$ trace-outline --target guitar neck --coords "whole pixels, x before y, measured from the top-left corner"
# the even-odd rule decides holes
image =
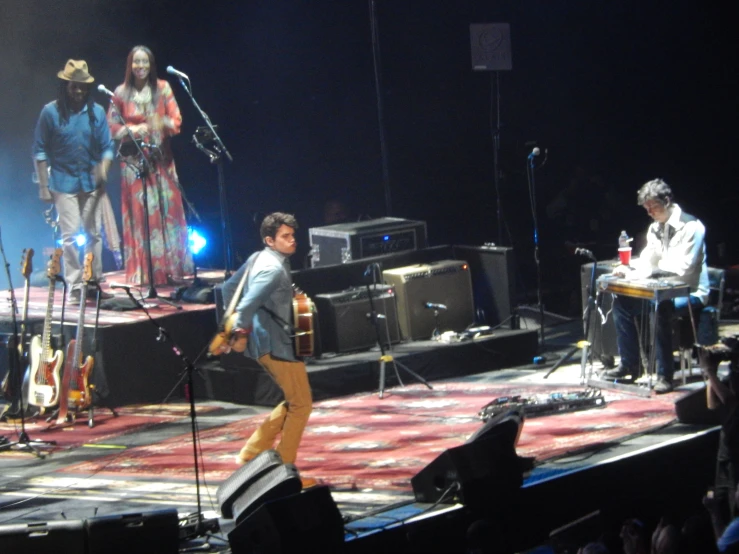
[[[53,304],[55,289],[55,280],[50,280],[47,302],[46,312],[42,337],[42,347],[43,355],[46,356],[50,349],[50,342],[52,322],[53,312]]]
[[[25,343],[25,339],[27,331],[28,311],[29,306],[30,286],[30,279],[27,278],[25,283],[24,296],[24,304],[21,325],[20,341],[19,348],[23,351]]]
[[[78,316],[77,329],[76,333],[74,353],[73,357],[75,370],[81,365],[82,359],[82,342],[84,337],[85,317],[86,307],[85,303],[87,291],[87,284],[85,283],[82,287],[80,293],[81,300],[80,303],[80,310]]]

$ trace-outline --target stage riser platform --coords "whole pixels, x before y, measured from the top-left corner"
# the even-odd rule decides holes
[[[451,344],[441,344],[429,341],[422,341],[399,344],[393,351],[394,359],[429,382],[524,364],[530,362],[538,347],[536,331],[522,330],[514,331],[506,330],[487,338]],[[221,362],[200,366],[198,374],[204,385],[208,399],[238,403],[272,406],[281,399],[280,391],[268,375],[256,362],[241,355],[231,354],[223,357]],[[354,354],[309,362],[307,367],[314,400],[322,400],[359,393],[377,391],[379,387],[380,351]],[[392,363],[386,363],[386,390],[399,385]],[[402,368],[397,367],[404,385],[417,384],[417,380]]]
[[[158,339],[158,329],[149,320],[119,325],[107,325],[99,328],[95,340],[93,327],[85,326],[83,345],[83,356],[93,355],[94,361],[90,382],[94,387],[93,397],[96,404],[113,407],[138,403],[160,403],[169,396],[169,400],[184,398],[184,387],[177,384],[185,367],[181,358],[174,352],[172,342]],[[216,331],[214,309],[198,311],[184,311],[161,317],[156,320],[168,333],[187,358],[194,361]],[[64,328],[65,342],[75,337],[76,325],[65,323]],[[7,349],[3,346],[0,353],[4,362],[0,376],[7,370]],[[58,341],[59,325],[55,324],[51,326],[54,339]],[[203,395],[201,391],[196,390],[197,395]]]

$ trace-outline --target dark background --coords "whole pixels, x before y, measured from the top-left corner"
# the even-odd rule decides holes
[[[302,248],[293,266],[302,266],[310,227],[321,226],[324,201],[343,198],[353,218],[392,216],[427,221],[430,245],[495,243],[515,247],[519,286],[525,302],[536,288],[531,204],[526,175],[526,156],[534,144],[547,150],[546,163],[536,171],[535,187],[544,287],[554,306],[563,289],[579,287],[579,263],[565,246],[568,241],[592,248],[600,257],[613,257],[621,228],[638,237],[649,223],[634,194],[643,181],[659,176],[671,184],[682,207],[705,221],[710,265],[734,264],[738,251],[732,228],[736,199],[733,170],[736,142],[738,75],[729,14],[717,5],[690,1],[652,2],[425,0],[377,0],[375,5],[391,214],[386,212],[369,1],[350,0],[214,2],[65,0],[3,1],[0,23],[0,130],[0,230],[16,288],[23,283],[18,269],[22,248],[36,249],[35,268],[44,268],[43,248],[51,245],[51,229],[44,223],[32,176],[31,143],[40,107],[55,97],[57,74],[68,58],[85,59],[97,81],[112,89],[123,80],[127,52],[138,43],[153,49],[161,78],[169,78],[184,116],[183,133],[173,141],[177,167],[186,195],[201,217],[211,245],[198,266],[222,267],[217,169],[189,142],[195,128],[204,123],[177,80],[163,72],[169,64],[190,75],[195,99],[216,125],[234,160],[223,165],[237,261],[259,246],[256,225],[264,214],[278,209],[298,215]],[[498,194],[493,186],[494,72],[472,72],[469,24],[504,21],[511,24],[513,71],[500,72],[500,182]],[[120,203],[117,171],[112,173],[109,191],[117,211]],[[573,192],[563,211],[552,203],[565,189]]]

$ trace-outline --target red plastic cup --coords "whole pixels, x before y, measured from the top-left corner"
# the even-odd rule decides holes
[[[625,266],[629,266],[631,261],[631,257],[632,247],[622,247],[618,249],[619,255],[620,263]]]

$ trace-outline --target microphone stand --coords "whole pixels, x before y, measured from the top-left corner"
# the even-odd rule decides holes
[[[562,365],[567,361],[579,350],[581,350],[581,384],[585,384],[587,380],[585,368],[587,364],[587,360],[590,354],[590,347],[593,342],[590,335],[590,328],[591,314],[598,306],[596,287],[596,278],[597,260],[591,251],[585,249],[577,248],[575,254],[582,254],[591,260],[593,265],[590,278],[587,303],[583,315],[583,340],[579,341],[576,345],[559,360],[552,367],[544,376],[545,380]]]
[[[148,187],[147,182],[150,175],[150,163],[140,143],[135,138],[131,130],[126,124],[115,103],[111,99],[110,104],[112,111],[115,116],[123,126],[131,143],[136,147],[140,160],[140,164],[135,167],[137,173],[137,177],[141,180],[142,186],[144,210],[144,238],[147,266],[147,274],[149,283],[149,287],[146,298],[152,299],[158,296],[154,283],[153,266],[151,250],[150,235],[148,194],[147,191]]]
[[[543,349],[545,345],[545,336],[544,331],[545,327],[544,312],[544,308],[542,300],[542,289],[541,268],[539,252],[539,237],[535,185],[535,171],[534,158],[538,153],[538,148],[535,148],[536,153],[532,152],[528,157],[526,165],[530,199],[533,221],[534,232],[533,236],[534,244],[534,257],[536,266],[537,282],[537,297],[540,319],[540,330],[541,348]]]
[[[368,266],[365,272],[365,276],[372,275],[372,287],[370,287],[370,283],[367,279],[365,283],[369,301],[370,309],[368,316],[371,320],[375,330],[377,342],[381,352],[380,363],[379,390],[379,399],[384,397],[386,371],[386,362],[392,363],[395,374],[400,386],[404,386],[399,373],[398,367],[404,370],[423,384],[429,389],[433,390],[433,387],[421,376],[400,362],[394,359],[391,349],[391,341],[389,331],[386,326],[387,342],[387,352],[380,333],[378,319],[386,317],[377,313],[374,302],[373,293],[377,286],[377,274],[380,270],[379,264],[373,263]],[[386,353],[390,350],[390,354]]]
[[[230,220],[228,213],[228,208],[222,157],[226,156],[230,162],[234,161],[231,154],[223,143],[209,117],[201,108],[195,99],[189,86],[181,76],[177,75],[179,82],[188,95],[193,105],[200,114],[208,129],[198,128],[192,139],[197,148],[208,155],[211,163],[217,165],[219,195],[223,243],[223,252],[225,268],[224,278],[228,279],[233,273],[231,245],[232,241]],[[214,141],[213,151],[206,149],[198,139],[198,131],[205,139]]]
[[[182,362],[185,369],[176,386],[186,377],[189,400],[189,408],[193,449],[195,481],[196,487],[197,515],[197,521],[195,531],[196,535],[200,535],[205,529],[203,522],[201,503],[200,476],[198,457],[198,446],[197,425],[193,375],[195,371],[194,365],[173,340],[167,330],[153,319],[143,303],[139,302],[133,295],[129,286],[120,286],[126,293],[133,302],[141,307],[149,320],[157,329],[157,335],[155,340],[158,342],[169,342],[172,350],[175,354]]]

